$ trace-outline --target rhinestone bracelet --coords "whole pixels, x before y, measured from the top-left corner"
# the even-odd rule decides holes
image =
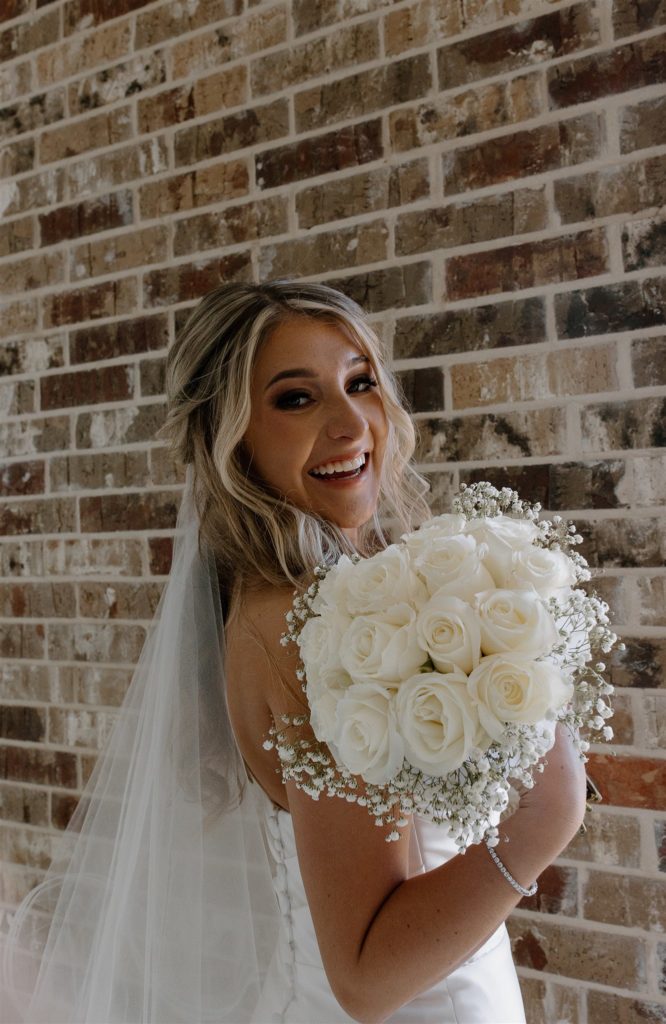
[[[490,845],[486,842],[486,846],[492,858],[499,869],[509,883],[523,896],[532,896],[537,892],[538,886],[536,880],[528,889],[519,884],[511,874]]]

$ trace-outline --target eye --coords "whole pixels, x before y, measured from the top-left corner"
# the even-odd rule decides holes
[[[290,391],[281,396],[277,399],[275,404],[280,408],[284,408],[295,409],[304,408],[303,404],[293,404],[301,398],[309,399],[309,393],[302,391]],[[357,391],[354,393],[367,393],[370,389],[378,386],[378,382],[372,377],[368,375],[364,375],[354,379],[351,383],[350,387],[363,384],[367,385],[363,391]]]

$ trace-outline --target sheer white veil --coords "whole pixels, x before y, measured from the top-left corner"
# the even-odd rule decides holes
[[[215,560],[210,550],[200,543],[192,467],[188,465],[186,486],[179,511],[171,571],[119,715],[44,880],[21,903],[3,940],[1,972],[5,1021],[52,1024],[159,1024],[239,1024],[254,1021],[255,1007],[281,925],[261,819],[269,799],[249,779],[229,721],[224,674],[224,628]]]

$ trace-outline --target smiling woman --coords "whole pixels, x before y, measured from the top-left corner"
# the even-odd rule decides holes
[[[360,306],[326,285],[284,280],[257,285],[234,282],[203,297],[167,355],[168,418],[160,433],[187,470],[171,572],[116,725],[96,765],[47,877],[18,909],[4,971],[25,1023],[240,1024],[384,1021],[406,1024],[521,1024],[525,1015],[504,921],[528,883],[561,851],[578,829],[584,810],[584,771],[571,743],[562,735],[550,752],[547,768],[503,830],[511,842],[504,877],[481,844],[458,856],[454,840],[414,813],[396,842],[388,843],[361,804],[336,799],[314,800],[281,776],[277,753],[266,741],[272,724],[302,710],[305,740],[312,736],[296,653],[280,644],[294,592],[309,586],[315,565],[388,547],[379,519],[390,516],[399,530],[412,531],[430,517],[424,480],[411,465],[416,435],[379,341]]]
[[[298,506],[335,523],[357,548],[359,527],[373,518],[377,505],[389,423],[375,376],[359,372],[359,365],[371,363],[341,327],[300,316],[286,320],[269,335],[258,354],[251,391],[252,418],[242,440],[250,463],[268,486]],[[307,381],[309,386],[296,389],[285,380]]]

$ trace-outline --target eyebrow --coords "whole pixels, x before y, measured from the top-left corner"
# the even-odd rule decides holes
[[[284,370],[280,372],[273,377],[266,386],[265,390],[267,390],[276,382],[281,379],[295,377],[315,378],[319,375],[310,369],[301,367]],[[347,362],[347,368],[359,362],[364,362],[369,363],[370,361],[368,357],[364,355],[358,355],[350,358]]]

